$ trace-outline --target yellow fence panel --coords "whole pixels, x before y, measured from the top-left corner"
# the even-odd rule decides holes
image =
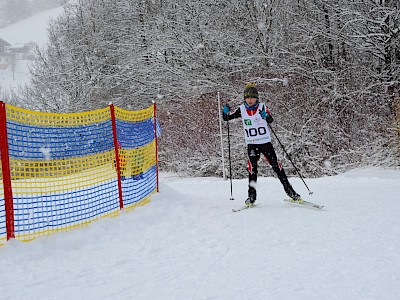
[[[155,105],[143,110],[129,111],[111,106],[107,108],[83,113],[63,114],[37,112],[6,105],[3,119],[6,123],[6,132],[1,136],[2,172],[6,168],[11,180],[9,184],[3,179],[3,186],[0,190],[0,245],[12,236],[25,242],[42,235],[83,226],[100,218],[118,215],[121,208],[130,209],[148,202],[152,194],[157,191],[158,180],[157,163],[157,136],[161,132],[155,116]],[[11,200],[4,192],[9,187],[12,192]],[[6,210],[6,203],[12,203],[12,209]],[[5,161],[3,153],[8,155]]]

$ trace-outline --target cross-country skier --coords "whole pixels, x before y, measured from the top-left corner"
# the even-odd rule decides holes
[[[253,206],[257,196],[256,189],[258,160],[260,159],[260,154],[263,154],[274,170],[283,186],[286,193],[289,197],[298,202],[302,202],[300,195],[296,193],[289,182],[281,163],[277,158],[271,140],[270,132],[267,123],[271,123],[273,119],[270,112],[264,103],[260,103],[258,91],[254,83],[250,83],[245,86],[244,93],[244,103],[237,108],[233,113],[230,113],[230,107],[226,104],[223,109],[223,119],[226,121],[241,117],[243,125],[245,140],[247,145],[249,182],[248,193],[248,198],[245,202],[245,206]]]

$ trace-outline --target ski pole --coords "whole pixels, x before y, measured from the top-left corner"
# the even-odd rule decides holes
[[[308,190],[309,191],[309,195],[311,195],[314,193],[312,192],[311,192],[304,179],[297,167],[295,165],[290,156],[283,145],[278,137],[270,124],[268,124],[269,127],[271,131],[275,137],[285,153],[289,159],[295,169],[297,173],[300,177],[304,184]]]
[[[234,200],[233,195],[232,178],[232,173],[231,156],[230,138],[229,122],[229,118],[227,114],[227,127],[228,145],[228,152],[229,168],[230,186],[231,197],[230,200]]]

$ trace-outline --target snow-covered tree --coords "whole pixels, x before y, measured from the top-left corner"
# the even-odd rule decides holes
[[[332,174],[359,164],[396,164],[396,136],[392,126],[395,120],[394,97],[398,96],[399,66],[399,7],[397,1],[303,0],[197,1],[143,0],[76,0],[65,5],[65,13],[50,26],[48,48],[37,50],[37,59],[32,71],[32,84],[24,92],[31,106],[45,110],[66,112],[104,107],[110,100],[120,106],[135,109],[147,106],[155,99],[159,101],[160,117],[164,130],[161,151],[161,162],[167,167],[204,175],[222,174],[219,158],[216,92],[221,93],[223,103],[229,102],[233,107],[242,103],[242,91],[246,82],[255,81],[258,85],[262,101],[266,101],[274,116],[274,128],[290,154],[307,175]],[[234,176],[245,175],[244,167],[246,158],[239,124],[231,124]],[[280,147],[276,145],[280,157],[285,157]]]

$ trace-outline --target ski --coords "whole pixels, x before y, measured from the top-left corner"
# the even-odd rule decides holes
[[[252,204],[254,205],[248,206],[245,205],[237,209],[232,209],[232,212],[237,212],[250,208],[252,208],[258,205],[256,204]]]
[[[300,202],[297,201],[292,199],[284,199],[285,202],[302,206],[310,207],[318,209],[321,209],[325,206],[317,204],[303,200]]]

